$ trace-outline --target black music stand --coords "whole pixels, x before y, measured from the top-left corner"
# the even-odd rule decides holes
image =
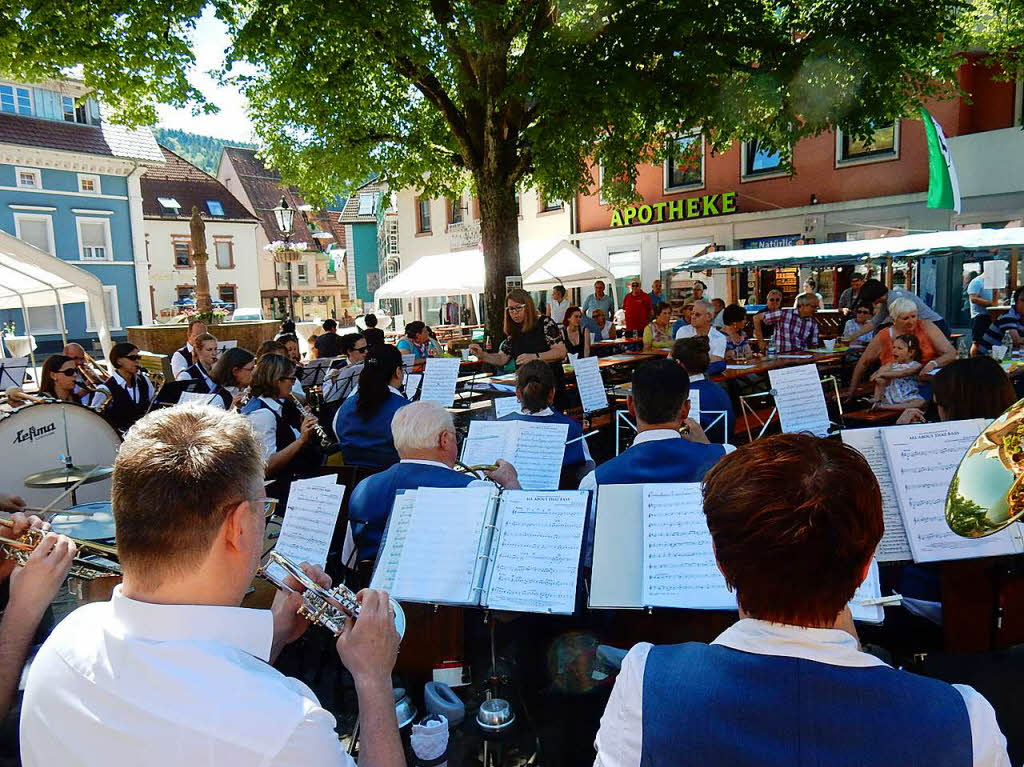
[[[342,367],[341,362],[341,358],[335,357],[334,358],[316,359],[310,361],[302,365],[299,380],[300,385],[305,389],[310,387],[322,385],[329,369],[333,369],[335,366]]]
[[[165,383],[155,395],[150,404],[149,409],[156,407],[168,407],[177,404],[183,392],[202,393],[208,393],[205,381],[197,379],[189,379],[169,382]]]
[[[30,362],[28,357],[21,357],[17,358],[0,358],[0,390],[3,390],[10,386],[16,386],[20,388],[23,385]]]

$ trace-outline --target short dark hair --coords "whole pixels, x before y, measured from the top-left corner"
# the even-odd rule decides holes
[[[232,504],[261,497],[264,466],[259,440],[246,417],[208,406],[188,405],[155,410],[140,420],[126,434],[115,463],[111,489],[112,508],[117,528],[117,544],[120,563],[133,579],[152,587],[191,571],[205,558]]]
[[[710,302],[714,305],[720,305],[724,309],[726,305],[724,300],[720,298],[712,298]]]
[[[258,347],[256,355],[258,359],[266,355],[271,354],[286,354],[287,351],[283,343],[276,340],[266,340]]]
[[[549,364],[541,360],[531,360],[519,368],[517,372],[517,388],[523,408],[532,413],[538,412],[549,406],[549,397],[555,386],[554,374]]]
[[[939,370],[932,380],[932,398],[937,406],[941,405],[946,420],[963,420],[977,418],[994,418],[1000,415],[1017,400],[1014,388],[1006,372],[999,363],[988,355],[955,360]]]
[[[873,307],[874,302],[883,297],[888,293],[889,289],[883,283],[876,279],[872,278],[864,281],[858,293],[858,305]]]
[[[326,332],[334,332],[337,328],[337,322],[333,319],[327,318],[322,324],[323,330]]]
[[[121,342],[113,345],[108,358],[113,369],[116,369],[118,360],[128,356],[139,349],[136,345],[126,342]]]
[[[280,328],[282,334],[295,334],[295,322],[289,319],[286,319],[281,322]]]
[[[284,345],[291,342],[298,343],[298,337],[293,333],[283,333],[277,337],[276,341],[281,344]]]
[[[723,324],[729,324],[746,319],[746,308],[736,303],[726,306],[723,310]]]
[[[912,357],[915,361],[920,362],[922,353],[921,350],[920,343],[914,335],[909,334],[905,334],[896,337],[893,341],[900,341],[907,345],[912,354]]]
[[[205,327],[207,323],[203,320],[195,318],[188,320],[187,329],[187,334],[191,334],[192,330],[195,325],[200,324]]]
[[[233,373],[238,368],[243,368],[255,359],[254,355],[246,349],[239,347],[234,347],[225,350],[220,356],[210,372],[211,379],[222,386],[237,386]]]
[[[832,623],[851,599],[883,533],[882,503],[878,482],[864,458],[857,451],[836,440],[822,439],[804,434],[783,434],[752,441],[719,461],[705,476],[703,486],[704,508],[717,559],[727,582],[736,589],[739,606],[753,617],[777,623],[816,626]]]
[[[673,360],[682,366],[689,375],[704,374],[710,365],[710,344],[707,336],[696,335],[691,337],[676,340],[673,346],[671,355]]]
[[[366,326],[372,328],[377,326],[378,322],[376,315],[372,313],[369,313],[364,316],[364,321]]]
[[[358,332],[346,334],[340,337],[340,350],[342,355],[347,355],[354,348],[357,341],[364,338],[363,334]]]
[[[707,286],[704,282],[700,280],[695,280],[692,287],[695,288],[699,286],[702,290],[707,290]]]
[[[409,338],[413,338],[424,330],[426,326],[424,322],[418,320],[407,323],[405,327],[405,335]]]
[[[1012,301],[1014,304],[1019,301],[1022,295],[1024,295],[1024,286],[1020,286],[1014,291],[1012,295]]]
[[[632,396],[637,418],[648,424],[653,424],[670,422],[678,419],[683,405],[689,395],[689,381],[686,372],[677,364],[668,359],[650,361],[637,367],[632,378]]]

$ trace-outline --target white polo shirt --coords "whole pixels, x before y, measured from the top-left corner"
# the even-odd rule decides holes
[[[110,602],[84,605],[61,622],[41,648],[29,672],[21,719],[21,756],[24,767],[82,767],[99,763],[111,767],[226,767],[230,765],[260,765],[264,767],[350,767],[356,763],[343,751],[334,729],[335,720],[306,685],[275,670],[268,662],[273,636],[273,620],[270,611],[221,606],[161,605],[136,601],[123,596],[118,585]]]
[[[707,335],[709,342],[711,356],[724,359],[726,350],[727,337],[721,332],[712,326]],[[698,335],[692,325],[684,325],[677,331],[675,339],[689,338]]]

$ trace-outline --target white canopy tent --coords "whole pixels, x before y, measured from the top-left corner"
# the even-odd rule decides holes
[[[106,312],[106,302],[102,282],[95,276],[0,230],[0,310],[21,309],[27,335],[32,335],[28,308],[55,306],[62,337],[66,344],[67,336],[63,307],[68,304],[87,302],[105,356],[112,346]]]
[[[475,249],[421,257],[375,291],[375,300],[394,298],[414,298],[449,295],[478,295],[484,290],[485,272],[482,250]],[[611,272],[593,260],[577,247],[566,240],[554,241],[532,241],[521,243],[520,253],[524,287],[530,290],[546,290],[560,284],[569,287],[591,283],[599,279],[607,280],[614,288],[614,279]]]

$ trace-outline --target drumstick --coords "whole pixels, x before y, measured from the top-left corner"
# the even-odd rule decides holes
[[[59,495],[48,504],[40,510],[40,514],[46,514],[61,501],[74,492],[77,488],[88,480],[100,467],[98,465],[88,472],[79,480]]]
[[[98,512],[91,510],[85,510],[73,507],[69,508],[57,510],[52,510],[48,512],[51,516],[54,516],[62,514],[75,514],[85,516],[93,515]],[[17,511],[26,512],[32,512],[47,513],[43,507],[35,507],[27,506],[17,510]]]

